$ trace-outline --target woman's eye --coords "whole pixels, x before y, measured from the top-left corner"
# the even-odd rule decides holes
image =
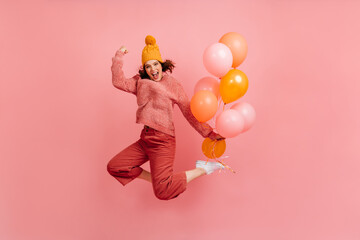
[[[155,66],[159,65],[158,64],[158,62],[154,63]]]

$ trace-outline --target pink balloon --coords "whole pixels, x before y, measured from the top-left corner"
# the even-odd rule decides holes
[[[244,132],[250,129],[253,125],[255,121],[256,117],[256,113],[254,109],[251,104],[244,102],[240,102],[242,103],[237,103],[232,106],[231,109],[237,110],[243,116],[244,120],[244,128],[242,132]]]
[[[210,77],[203,77],[205,78],[201,78],[196,84],[194,88],[194,94],[199,91],[202,90],[207,90],[212,92],[218,99],[220,95],[219,88],[219,84],[220,84],[218,80],[214,78]]]
[[[208,72],[215,76],[220,78],[221,77],[225,75],[230,69],[232,65],[233,59],[233,57],[230,48],[225,45],[226,44],[220,43],[215,43],[206,48],[203,55],[203,61],[204,65]]]
[[[240,134],[242,131],[244,127],[244,120],[242,116],[237,110],[232,109],[228,109],[226,110],[225,110],[217,117],[216,122],[216,129],[218,133],[222,136],[226,138],[231,138],[236,136]]]

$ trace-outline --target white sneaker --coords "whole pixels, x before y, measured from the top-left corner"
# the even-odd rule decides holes
[[[213,172],[217,170],[224,169],[224,166],[218,162],[214,162],[198,160],[196,162],[196,168],[203,168],[206,172],[207,175],[212,173]]]

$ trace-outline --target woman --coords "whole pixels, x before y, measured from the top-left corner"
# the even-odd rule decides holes
[[[117,179],[121,184],[125,185],[136,178],[143,179],[152,183],[153,189],[157,198],[164,200],[168,200],[176,197],[186,189],[187,183],[203,175],[211,173],[216,170],[224,167],[220,164],[215,162],[196,161],[196,169],[189,170],[178,173],[173,173],[173,166],[175,154],[175,131],[172,116],[174,104],[177,104],[185,117],[192,126],[204,137],[208,137],[212,139],[223,139],[220,135],[216,134],[208,124],[198,122],[192,114],[190,108],[190,103],[183,88],[179,82],[166,72],[171,73],[174,67],[173,62],[169,60],[163,61],[156,40],[151,36],[147,36],[145,40],[146,45],[143,50],[142,55],[142,66],[139,71],[139,74],[129,79],[125,78],[122,68],[123,64],[123,56],[129,51],[123,46],[117,51],[115,56],[112,60],[112,81],[114,86],[119,89],[136,95],[137,99],[138,109],[136,115],[136,122],[145,125],[139,140],[126,148],[109,161],[107,168],[109,173]],[[150,169],[151,173],[139,167],[147,161],[150,161]]]

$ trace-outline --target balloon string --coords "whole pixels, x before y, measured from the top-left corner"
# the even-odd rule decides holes
[[[211,154],[212,158],[215,158],[216,159],[215,151],[215,147],[217,140],[215,140],[211,143],[212,145],[211,146],[212,150],[211,148]]]
[[[220,98],[218,100],[218,104],[217,111],[213,117],[211,119],[209,123],[210,123],[210,125],[214,126],[213,129],[216,129],[215,125],[216,126],[215,120],[218,114],[218,111],[220,108],[222,100],[221,99],[221,95]]]
[[[230,166],[226,164],[222,161],[218,160],[216,160],[216,161],[232,172],[235,174],[236,173]]]
[[[226,103],[224,103],[222,97],[220,97],[219,102],[220,100],[219,109],[221,105],[222,102],[224,104],[223,107],[222,111],[224,111]]]
[[[224,156],[217,158],[215,154],[215,150],[216,142],[219,140],[215,140],[211,143],[210,147],[211,149],[211,157],[217,162],[221,164],[225,168],[229,170],[235,174],[236,172],[228,165],[223,162],[223,159],[228,158],[230,157],[228,156]],[[207,158],[206,163],[209,161],[209,158]]]
[[[216,130],[216,118],[224,111],[225,105],[221,111],[221,104],[223,103],[221,95],[218,100],[218,104],[217,111],[210,121],[209,122],[210,125],[215,127],[212,128],[215,130]]]

